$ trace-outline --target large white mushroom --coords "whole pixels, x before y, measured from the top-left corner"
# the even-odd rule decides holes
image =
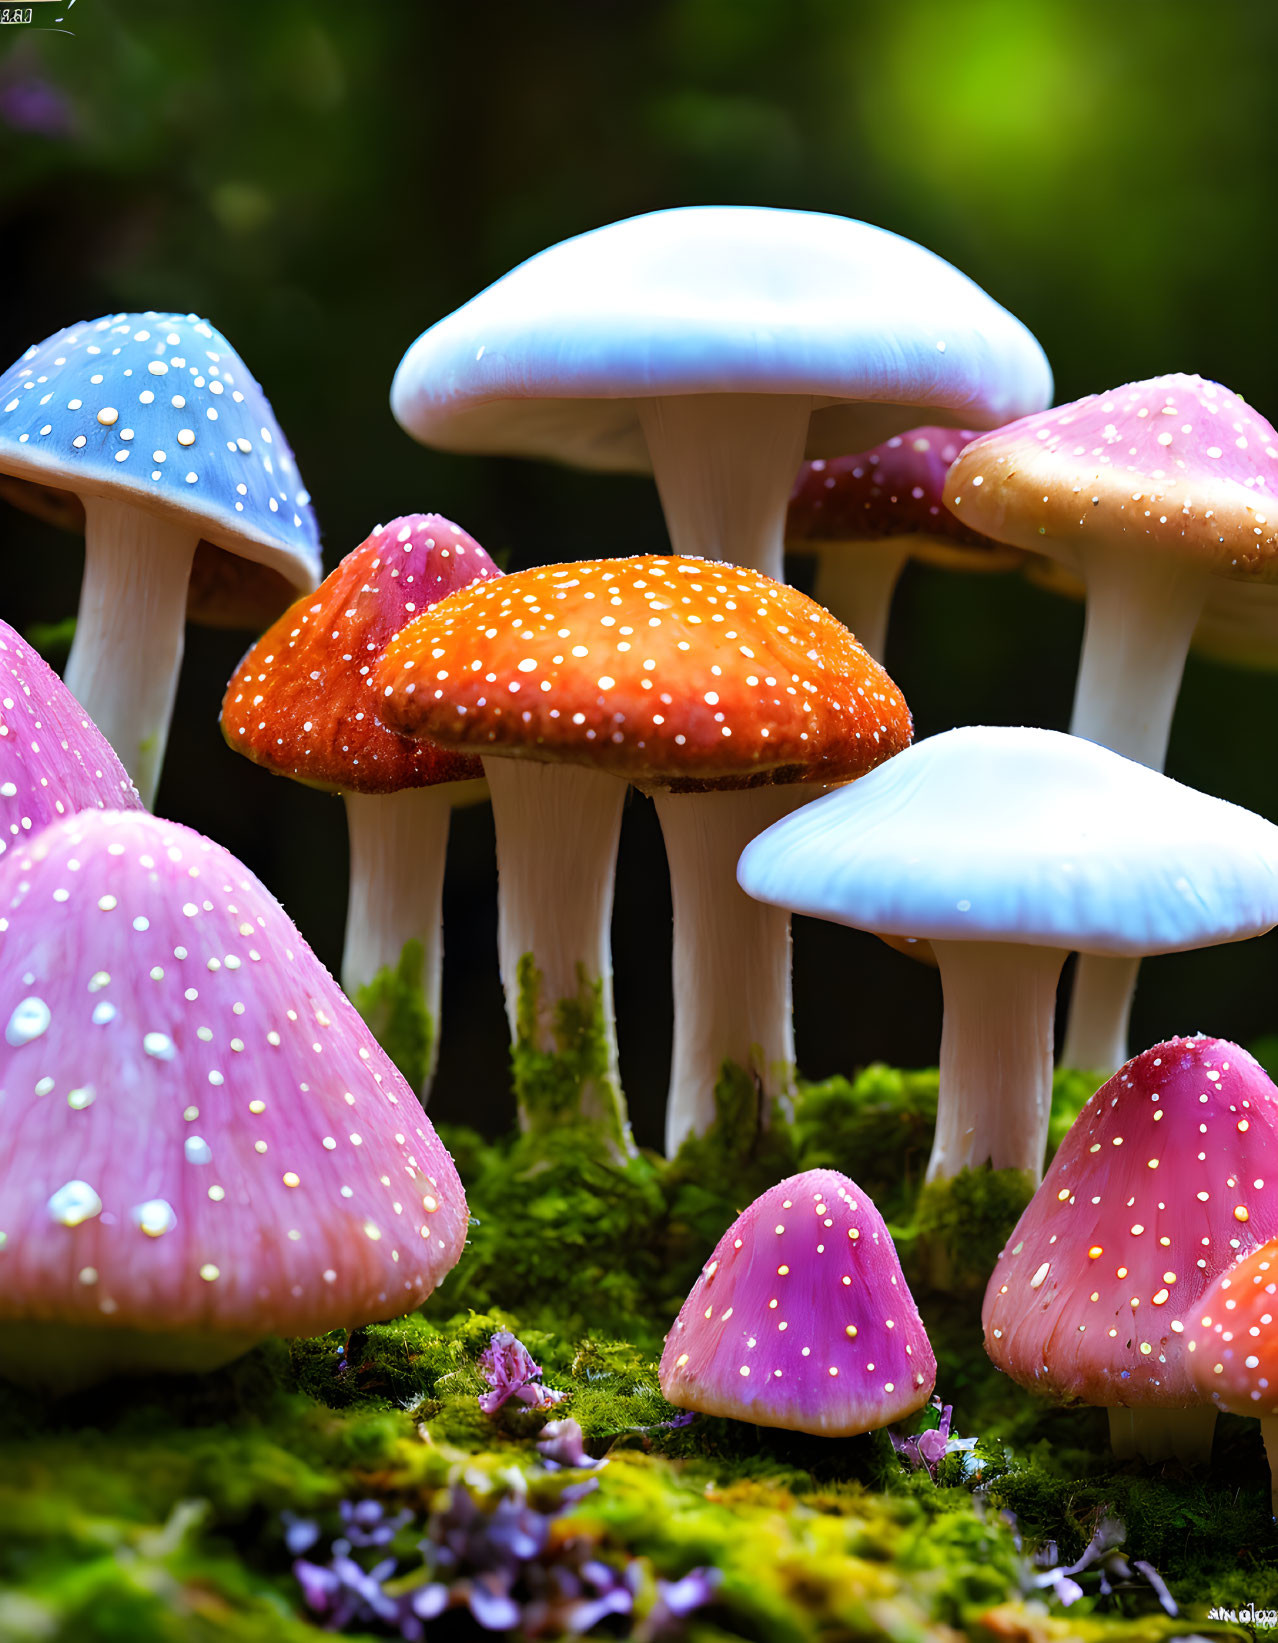
[[[1037,1183],[1041,1176],[1050,1110],[1055,995],[1061,967],[1069,951],[1135,958],[1243,939],[1278,924],[1278,827],[1239,807],[1196,791],[1080,738],[1040,729],[965,727],[917,743],[860,779],[779,821],[746,847],[738,869],[742,887],[761,900],[879,934],[928,939],[940,967],[945,1000],[937,1129],[928,1181],[986,1165],[1023,1170]]]
[[[541,251],[425,332],[409,350],[395,375],[391,405],[400,424],[424,443],[451,451],[538,457],[589,468],[655,475],[675,553],[723,559],[781,579],[784,520],[790,490],[802,459],[859,451],[925,421],[988,428],[1041,408],[1051,397],[1051,376],[1041,348],[1025,328],[973,282],[934,254],[881,228],[833,215],[747,206],[695,206],[660,211],[609,225]]]

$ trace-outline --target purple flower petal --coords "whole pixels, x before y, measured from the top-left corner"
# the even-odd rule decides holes
[[[520,1623],[520,1608],[492,1575],[481,1575],[471,1582],[467,1600],[471,1613],[478,1624],[486,1630],[492,1631],[511,1630]]]

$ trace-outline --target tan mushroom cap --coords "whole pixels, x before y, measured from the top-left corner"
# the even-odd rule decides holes
[[[1173,374],[1126,386],[1019,420],[968,444],[951,469],[945,487],[945,503],[971,527],[1014,546],[1076,564],[1084,543],[1108,539],[1134,551],[1173,552],[1221,575],[1278,581],[1278,431],[1230,390],[1196,376]]]

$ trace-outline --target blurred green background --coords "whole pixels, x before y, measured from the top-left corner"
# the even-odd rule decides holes
[[[966,271],[1036,331],[1054,365],[1061,400],[1172,369],[1204,373],[1278,417],[1278,346],[1273,325],[1273,92],[1278,12],[1272,1],[900,0],[572,0],[521,6],[477,0],[76,0],[60,33],[0,26],[0,221],[6,297],[0,309],[2,363],[63,324],[120,309],[200,310],[227,332],[270,395],[316,500],[329,568],[383,519],[433,509],[459,520],[508,565],[662,549],[662,522],[650,482],[429,453],[400,433],[386,407],[391,373],[414,336],[523,258],[564,237],[637,212],[686,202],[753,202],[860,216],[922,242]],[[977,579],[912,567],[898,594],[887,660],[924,736],[961,722],[1067,724],[1082,610],[1011,577]],[[347,862],[341,804],[262,773],[225,749],[216,724],[221,691],[249,637],[192,629],[159,811],[214,835],[262,874],[331,966],[340,952]],[[879,1057],[911,1065],[936,1061],[940,1013],[936,976],[856,933],[800,921],[795,934],[800,1063],[814,1077]],[[490,818],[479,809],[456,818],[447,894],[444,1046],[432,1113],[499,1126],[508,1121]],[[647,801],[633,799],[625,826],[614,941],[623,1069],[641,1140],[658,1139],[669,1047],[669,910],[658,831]],[[1278,818],[1278,679],[1190,659],[1169,755],[1169,774]],[[1265,940],[1147,963],[1134,1017],[1134,1047],[1195,1029],[1248,1041],[1278,1029],[1278,935]],[[80,570],[79,543],[6,507],[3,616],[21,629],[74,611]]]

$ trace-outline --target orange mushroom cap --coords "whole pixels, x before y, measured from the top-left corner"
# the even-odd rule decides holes
[[[460,527],[434,514],[404,516],[379,527],[341,562],[314,593],[297,600],[246,654],[228,685],[222,708],[222,730],[230,746],[271,771],[331,791],[376,793],[482,777],[478,760],[394,733],[378,719],[372,688],[375,667],[388,640],[416,615],[469,583],[502,575],[483,548]]]
[[[643,787],[682,789],[740,787],[770,782],[839,782],[861,774],[908,744],[912,730],[909,710],[892,680],[834,617],[798,591],[755,571],[684,556],[642,556],[541,567],[468,587],[409,624],[388,646],[375,678],[381,716],[393,730],[457,749],[596,765]]]
[[[1186,1346],[1191,1358],[1193,1377],[1200,1390],[1221,1408],[1237,1414],[1265,1418],[1278,1414],[1278,1237],[1246,1253],[1218,1278],[1184,1320]]]

